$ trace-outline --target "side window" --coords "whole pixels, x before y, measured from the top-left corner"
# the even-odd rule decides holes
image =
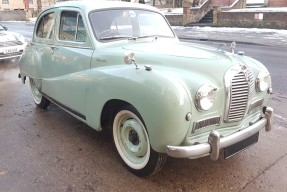
[[[40,20],[38,24],[36,32],[36,36],[39,38],[52,39],[54,31],[54,13],[50,13],[48,14],[43,16]]]
[[[81,42],[85,42],[86,40],[86,32],[83,20],[81,16],[82,15],[79,15],[78,20],[77,33],[76,37],[76,41]]]
[[[86,40],[86,30],[83,21],[82,17],[79,13],[70,11],[66,11],[61,13],[61,21],[59,33],[59,39],[62,40],[68,41],[85,42]]]

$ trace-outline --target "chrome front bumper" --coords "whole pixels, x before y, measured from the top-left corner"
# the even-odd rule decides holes
[[[166,148],[168,156],[179,158],[194,158],[202,156],[209,154],[212,160],[217,160],[219,156],[219,152],[220,150],[237,143],[255,134],[265,127],[265,131],[271,131],[271,126],[273,119],[273,108],[267,107],[264,112],[264,116],[260,120],[249,127],[243,130],[237,132],[225,137],[221,138],[219,132],[215,130],[211,131],[208,138],[208,142],[190,146],[167,146]]]

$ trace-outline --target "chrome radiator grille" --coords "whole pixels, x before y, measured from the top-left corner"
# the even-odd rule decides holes
[[[228,118],[229,121],[238,121],[242,119],[245,113],[246,108],[249,94],[249,86],[247,81],[243,72],[241,72],[234,76],[233,80],[232,78],[231,87],[231,98],[229,111]]]
[[[0,42],[0,47],[8,47],[13,46],[22,45],[24,44],[20,41],[15,41],[17,40],[13,41],[10,41]]]
[[[234,122],[242,120],[246,112],[249,103],[249,99],[254,90],[254,78],[252,72],[245,68],[234,72],[233,70],[230,80],[228,88],[228,96],[226,109],[225,120],[227,122]]]

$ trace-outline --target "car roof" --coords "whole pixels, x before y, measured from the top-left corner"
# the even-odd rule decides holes
[[[76,7],[81,9],[87,13],[93,10],[103,9],[118,8],[137,8],[146,9],[159,12],[159,10],[154,7],[147,5],[136,3],[126,2],[114,0],[115,1],[109,0],[82,0],[80,1],[66,1],[54,4],[52,7]]]

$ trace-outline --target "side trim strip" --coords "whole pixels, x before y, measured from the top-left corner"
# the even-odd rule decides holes
[[[52,102],[65,110],[74,115],[86,121],[86,116],[70,108],[55,100],[45,94],[41,92],[41,94]]]

